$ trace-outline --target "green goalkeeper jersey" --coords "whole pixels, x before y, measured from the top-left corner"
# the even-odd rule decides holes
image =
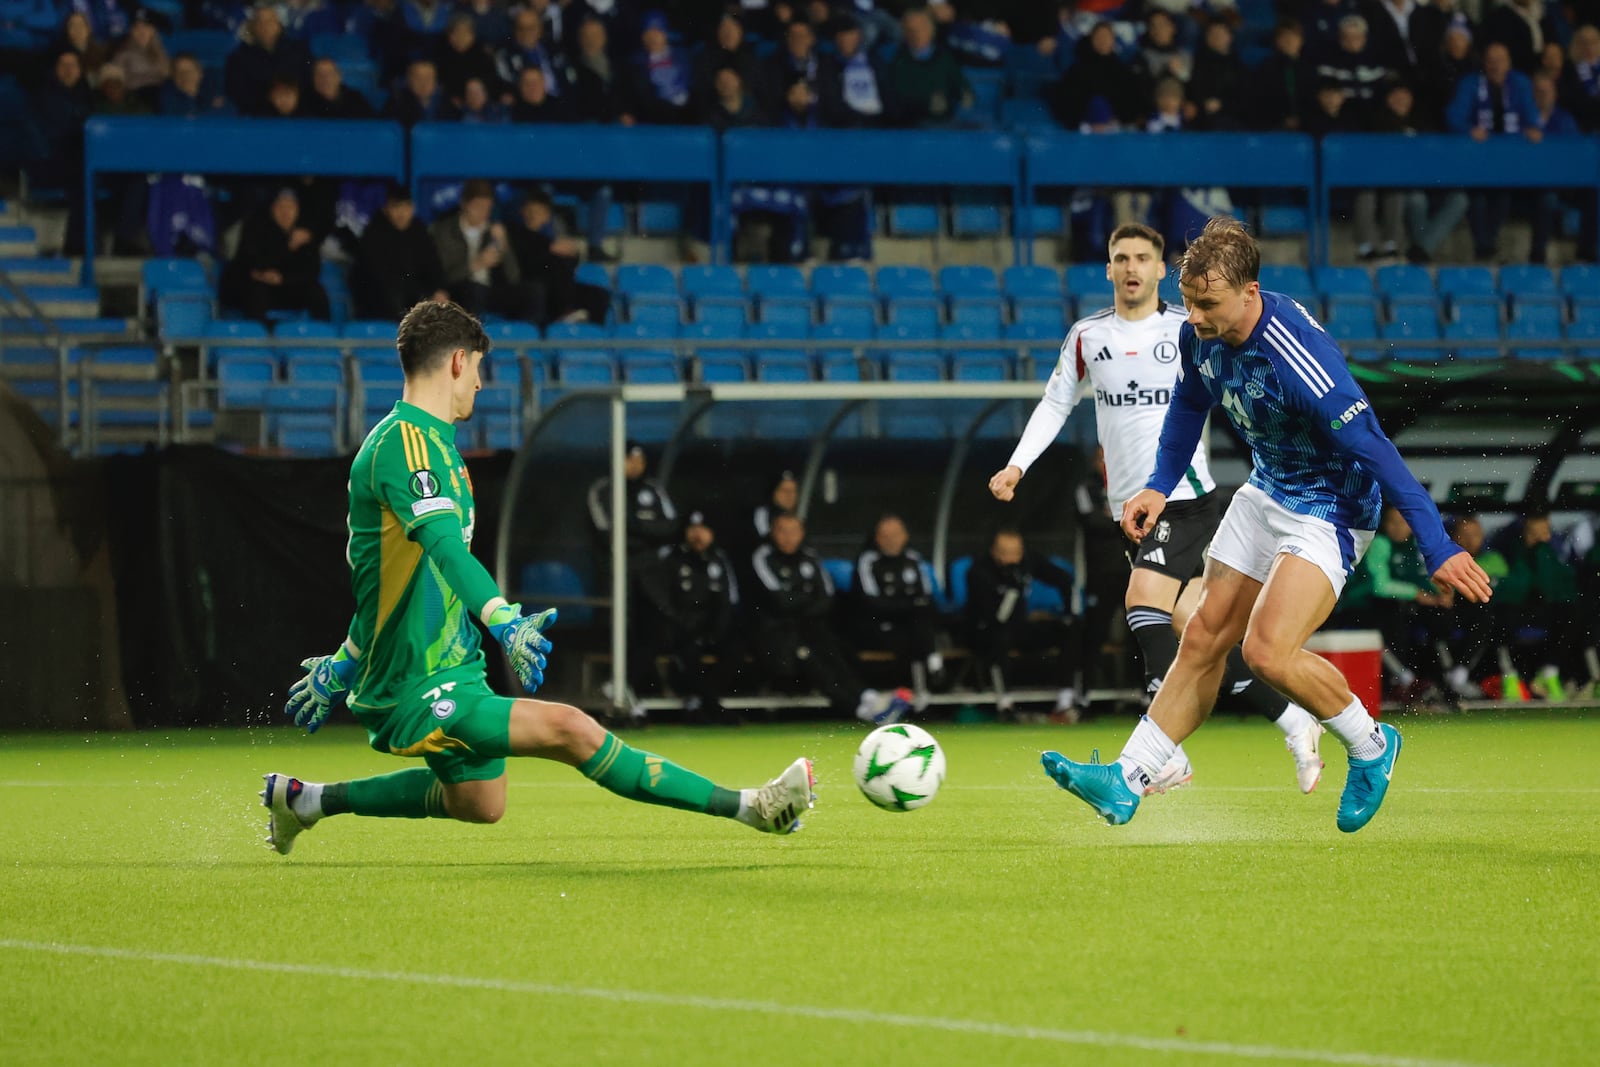
[[[466,607],[413,537],[424,524],[444,524],[470,546],[476,519],[471,482],[455,443],[455,427],[402,400],[369,434],[353,461],[349,486],[349,540],[347,552],[357,610],[349,636],[358,649],[360,665],[347,700],[354,711],[386,710],[420,681],[450,670],[458,678],[484,675],[484,660],[478,630]]]

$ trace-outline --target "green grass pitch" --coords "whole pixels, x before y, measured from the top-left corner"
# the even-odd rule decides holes
[[[1191,740],[1195,785],[1148,801],[1130,826],[1109,829],[1039,773],[1039,750],[1116,755],[1130,720],[1103,720],[1076,728],[931,725],[949,757],[947,786],[930,807],[908,815],[879,812],[856,793],[849,762],[864,731],[850,726],[645,731],[627,738],[732,785],[759,783],[800,753],[817,760],[820,803],[795,837],[767,838],[729,822],[623,802],[555,764],[514,763],[509,814],[497,827],[336,817],[303,836],[288,859],[263,849],[259,775],[273,769],[327,781],[399,768],[346,727],[308,738],[284,729],[0,738],[0,1064],[521,1063],[903,1065],[1246,1063],[1571,1065],[1600,1062],[1600,711],[1399,719],[1407,741],[1385,809],[1363,833],[1345,837],[1333,827],[1345,756],[1327,739],[1328,775],[1316,795],[1300,797],[1278,733],[1262,722],[1216,721]]]

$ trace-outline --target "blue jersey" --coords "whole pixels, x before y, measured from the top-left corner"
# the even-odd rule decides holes
[[[1384,434],[1365,394],[1351,376],[1339,346],[1301,305],[1283,294],[1261,291],[1262,317],[1243,344],[1235,347],[1219,339],[1201,340],[1187,321],[1179,331],[1179,379],[1163,426],[1156,466],[1147,486],[1168,495],[1182,476],[1211,407],[1219,404],[1252,451],[1253,469],[1249,481],[1289,511],[1325,520],[1342,529],[1372,531],[1378,526],[1381,498],[1387,496],[1410,522],[1431,573],[1460,549],[1447,538],[1436,507]]]

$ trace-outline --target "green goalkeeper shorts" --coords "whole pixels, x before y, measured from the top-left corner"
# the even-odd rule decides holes
[[[505,772],[505,757],[509,755],[509,719],[514,699],[494,694],[484,679],[480,665],[468,665],[438,674],[402,690],[397,703],[390,709],[357,711],[357,719],[368,729],[370,746],[379,751],[403,757],[422,757],[443,783],[496,779]]]

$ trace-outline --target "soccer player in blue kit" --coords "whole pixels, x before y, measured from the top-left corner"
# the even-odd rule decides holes
[[[1336,818],[1338,829],[1353,833],[1367,824],[1382,804],[1402,742],[1394,726],[1374,722],[1336,667],[1302,647],[1329,616],[1349,575],[1374,536],[1383,497],[1395,504],[1413,526],[1433,581],[1479,603],[1490,599],[1489,579],[1472,557],[1448,538],[1434,503],[1405,465],[1349,371],[1339,346],[1304,308],[1285,295],[1260,290],[1258,246],[1239,222],[1216,216],[1190,245],[1179,265],[1179,285],[1190,314],[1179,334],[1180,376],[1162,429],[1154,473],[1122,511],[1123,531],[1137,543],[1155,525],[1194,451],[1211,407],[1219,404],[1252,451],[1253,473],[1234,497],[1209,548],[1203,594],[1184,631],[1177,660],[1114,764],[1076,763],[1051,750],[1041,756],[1046,774],[1114,825],[1131,820],[1150,781],[1211,712],[1230,648],[1241,641],[1246,662],[1258,677],[1316,715],[1349,750],[1349,771]]]

